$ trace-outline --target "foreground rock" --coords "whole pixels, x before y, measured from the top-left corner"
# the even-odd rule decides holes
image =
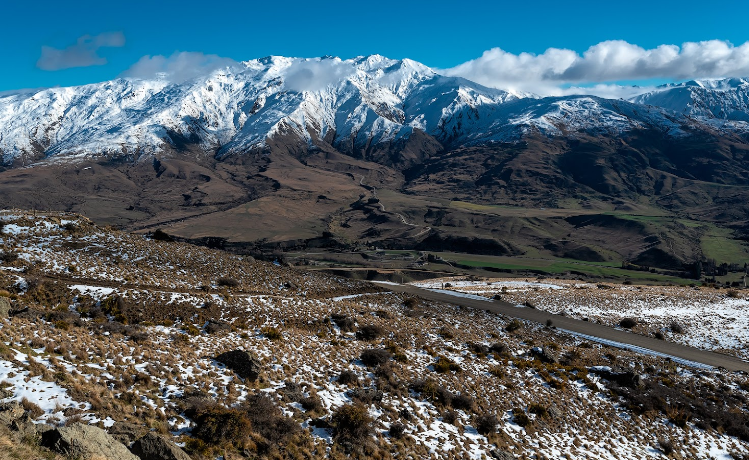
[[[127,422],[117,421],[112,426],[107,429],[108,434],[118,441],[129,447],[134,442],[148,433],[148,429],[144,426]]]
[[[190,460],[190,458],[181,448],[171,441],[164,438],[153,433],[149,433],[137,440],[131,447],[131,452],[137,456],[142,460]]]
[[[254,355],[245,351],[237,349],[223,353],[215,358],[218,361],[234,371],[239,377],[253,381],[257,380],[262,366],[261,360]]]
[[[15,401],[0,403],[0,424],[5,425],[10,425],[14,421],[24,415],[24,411],[23,407],[19,403]]]
[[[105,431],[98,427],[77,423],[70,426],[60,427],[42,434],[42,445],[71,458],[88,459],[99,458],[123,460],[138,460],[138,457],[133,454],[121,443],[116,440]]]
[[[0,318],[7,318],[10,314],[12,307],[10,302],[8,298],[1,296],[0,297]]]

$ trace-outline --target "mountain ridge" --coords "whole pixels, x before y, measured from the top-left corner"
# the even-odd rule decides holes
[[[744,80],[732,89],[707,89],[705,84],[669,86],[623,101],[585,95],[548,97],[489,88],[459,77],[447,77],[414,60],[392,60],[376,54],[345,60],[329,57],[308,59],[273,56],[244,62],[186,82],[172,83],[164,79],[118,79],[101,83],[0,96],[0,148],[5,166],[30,164],[55,157],[72,159],[92,156],[141,158],[194,145],[204,154],[220,158],[249,151],[269,149],[269,139],[279,136],[293,136],[309,149],[328,148],[363,157],[374,147],[402,143],[419,130],[446,147],[516,141],[533,131],[549,136],[564,136],[577,131],[618,134],[647,126],[677,137],[694,127],[749,133],[749,87]],[[697,110],[686,98],[696,99],[711,110]],[[729,93],[723,100],[718,93]]]

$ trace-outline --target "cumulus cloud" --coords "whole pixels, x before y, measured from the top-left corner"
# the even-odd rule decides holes
[[[299,92],[306,91],[317,91],[322,89],[331,84],[334,84],[349,76],[354,72],[354,68],[341,62],[341,59],[334,59],[308,60],[294,62],[288,70],[284,81],[286,89]]]
[[[101,48],[108,47],[122,47],[125,43],[125,38],[123,32],[107,32],[95,36],[87,35],[82,36],[77,39],[76,43],[65,48],[59,49],[47,46],[42,47],[41,56],[36,64],[39,69],[50,71],[54,71],[77,67],[85,67],[99,65],[103,65],[107,63],[106,58],[99,56],[98,52]]]
[[[238,66],[237,62],[232,59],[218,56],[213,54],[206,54],[199,52],[176,52],[169,56],[158,55],[152,56],[144,56],[120,76],[128,78],[143,79],[162,78],[174,83],[178,83],[208,74],[217,69]]]
[[[571,50],[551,48],[538,55],[527,53],[513,54],[498,48],[487,50],[478,58],[440,72],[446,75],[463,77],[487,86],[536,92],[540,94],[571,94],[578,90],[597,91],[610,94],[628,91],[627,87],[607,84],[613,82],[628,80],[668,79],[675,80],[740,76],[749,76],[749,41],[737,47],[726,41],[715,40],[684,43],[681,47],[674,45],[661,45],[650,50],[621,40],[603,41],[591,47],[581,55]],[[562,88],[567,85],[583,85],[593,84],[592,88]]]

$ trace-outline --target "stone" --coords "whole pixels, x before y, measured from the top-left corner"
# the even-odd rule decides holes
[[[552,405],[552,406],[548,408],[548,413],[551,418],[555,420],[561,420],[563,416],[563,415],[561,411],[556,405]]]
[[[42,445],[48,448],[71,458],[89,459],[94,458],[99,458],[123,460],[139,460],[139,458],[130,452],[126,446],[116,440],[102,429],[94,426],[77,423],[68,426],[60,427],[42,434]]]
[[[127,446],[131,445],[134,442],[148,433],[148,429],[144,426],[127,422],[117,421],[110,427],[107,430],[110,436]]]
[[[608,369],[600,368],[591,368],[591,372],[592,372],[609,381],[628,388],[639,388],[642,384],[642,379],[640,375],[630,371],[616,372]]]
[[[9,317],[12,310],[12,307],[10,301],[7,297],[1,296],[0,297],[0,318],[5,318]]]
[[[215,358],[217,361],[225,365],[236,373],[240,377],[254,382],[259,376],[262,365],[261,361],[254,355],[252,353],[237,349],[223,353]]]
[[[22,405],[15,401],[10,401],[12,402],[0,403],[0,424],[10,426],[12,422],[20,418],[24,415],[25,411]]]
[[[493,458],[497,460],[515,460],[516,456],[513,454],[505,450],[501,449],[493,449],[490,453],[492,457]]]
[[[540,360],[541,362],[549,364],[556,364],[558,359],[553,355],[551,351],[544,347],[545,348],[536,347],[531,350],[531,354],[536,358]]]
[[[134,442],[130,451],[142,460],[190,460],[190,457],[181,448],[171,441],[153,433],[149,433]]]
[[[208,334],[215,334],[221,332],[227,332],[231,330],[231,325],[225,322],[213,320],[209,320],[206,325],[204,329]]]

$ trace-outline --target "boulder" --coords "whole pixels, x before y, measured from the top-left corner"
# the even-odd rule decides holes
[[[604,367],[591,367],[590,371],[604,379],[624,387],[633,388],[633,389],[642,386],[642,377],[638,374],[631,371],[625,371],[619,372],[613,371]]]
[[[55,429],[54,426],[47,424],[36,424],[27,412],[23,416],[13,421],[10,425],[11,429],[19,433],[21,438],[37,438],[37,436],[42,436],[47,432]]]
[[[68,457],[84,459],[99,458],[125,460],[139,460],[137,456],[131,453],[126,446],[116,440],[102,429],[94,426],[76,423],[69,426],[60,427],[42,434],[42,445]]]
[[[215,334],[221,332],[227,332],[231,330],[231,325],[225,322],[213,320],[209,320],[205,326],[204,330],[209,334]]]
[[[253,381],[257,380],[262,366],[261,361],[252,353],[237,349],[223,353],[215,358],[217,361],[225,365],[236,373],[239,377]]]
[[[545,347],[544,348],[538,347],[534,347],[536,348],[531,349],[531,354],[543,363],[553,364],[557,364],[557,359],[551,351]]]
[[[142,460],[190,460],[190,458],[181,448],[171,441],[153,433],[149,433],[134,442],[130,451]]]
[[[11,312],[12,308],[10,301],[7,297],[1,296],[0,297],[0,319],[9,317]]]
[[[497,460],[515,460],[516,456],[513,454],[505,450],[501,449],[493,449],[490,453],[492,457],[493,458]]]
[[[384,395],[383,391],[372,388],[359,388],[348,391],[347,394],[352,398],[360,400],[366,404],[370,404],[373,402],[379,402],[383,400]]]
[[[19,403],[15,401],[10,401],[12,402],[0,403],[0,424],[10,426],[12,422],[20,418],[24,415],[25,411],[23,407]]]
[[[555,420],[561,420],[563,416],[563,415],[562,411],[555,405],[553,405],[548,408],[548,413],[551,418]]]
[[[134,442],[148,433],[148,429],[144,426],[127,422],[117,421],[112,426],[107,429],[108,434],[118,441],[127,446],[131,445]]]
[[[283,394],[285,400],[293,402],[298,402],[302,400],[305,396],[301,386],[294,382],[286,381],[283,389],[281,390]]]

